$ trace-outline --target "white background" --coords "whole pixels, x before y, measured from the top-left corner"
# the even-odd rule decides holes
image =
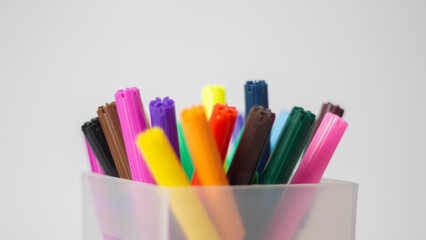
[[[81,239],[82,219],[81,173],[89,169],[80,129],[82,123],[94,116],[98,106],[113,100],[113,94],[117,89],[132,86],[140,87],[145,105],[156,96],[169,96],[175,99],[179,108],[200,102],[200,89],[207,83],[218,83],[227,86],[229,104],[243,108],[243,83],[250,79],[265,79],[269,82],[270,107],[276,111],[298,105],[317,113],[322,102],[331,101],[344,107],[349,127],[326,173],[327,177],[359,182],[357,239],[426,239],[426,148],[425,144],[426,78],[426,2],[399,0],[247,1],[99,1],[90,0],[64,1],[29,0],[25,1],[0,0],[0,239]]]

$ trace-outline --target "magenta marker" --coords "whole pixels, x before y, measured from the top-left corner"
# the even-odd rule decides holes
[[[155,183],[153,178],[141,154],[136,145],[136,138],[138,134],[149,128],[148,120],[147,120],[141,99],[139,89],[135,87],[131,88],[127,88],[124,90],[118,90],[115,95],[116,104],[122,131],[130,168],[133,180],[148,183]]]
[[[84,138],[88,153],[90,163],[92,172],[104,175],[104,173],[96,157],[92,151],[86,139]]]

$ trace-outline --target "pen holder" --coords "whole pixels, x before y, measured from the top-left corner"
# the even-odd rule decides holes
[[[319,184],[279,185],[221,186],[199,187],[164,187],[121,179],[97,174],[85,173],[83,177],[83,231],[84,239],[91,240],[120,240],[147,239],[151,240],[184,239],[193,239],[201,234],[202,239],[226,239],[220,228],[220,223],[215,222],[214,214],[215,208],[208,204],[211,199],[222,199],[231,195],[237,210],[229,214],[237,212],[244,230],[233,235],[232,239],[306,239],[349,240],[355,239],[355,229],[357,194],[358,184],[349,182],[325,179]]]

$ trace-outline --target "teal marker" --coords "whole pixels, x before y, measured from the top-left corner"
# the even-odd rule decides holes
[[[294,107],[291,112],[286,122],[276,143],[276,145],[260,178],[259,184],[287,184],[289,181],[293,171],[299,159],[306,141],[309,135],[311,129],[315,121],[315,115],[308,111],[304,111],[304,109],[299,107]]]

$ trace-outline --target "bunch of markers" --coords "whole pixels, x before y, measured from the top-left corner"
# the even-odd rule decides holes
[[[245,115],[238,113],[235,107],[226,105],[225,90],[222,86],[206,86],[202,91],[202,105],[185,108],[180,115],[180,122],[176,121],[175,104],[168,96],[163,99],[157,98],[149,103],[149,117],[143,106],[139,90],[134,87],[116,91],[115,101],[98,108],[97,117],[82,126],[93,172],[136,181],[167,186],[212,185],[288,184],[311,183],[319,182],[337,146],[347,127],[346,121],[341,118],[344,110],[330,103],[323,104],[318,117],[300,107],[294,107],[290,112],[282,111],[275,122],[276,116],[268,107],[268,89],[265,81],[248,81],[245,85]]]

